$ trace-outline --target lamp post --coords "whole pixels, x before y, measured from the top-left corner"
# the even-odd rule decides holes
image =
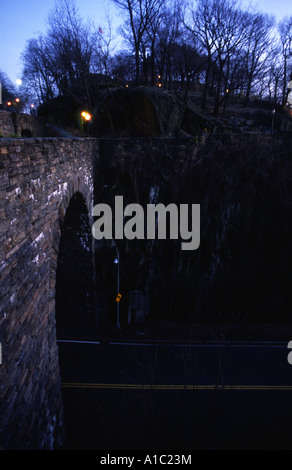
[[[119,292],[119,272],[120,258],[119,251],[116,245],[115,245],[117,256],[114,261],[115,264],[117,264],[117,295],[116,299],[117,305],[117,321],[116,326],[119,330],[120,326],[119,309],[119,304],[121,296],[121,295]]]
[[[82,111],[81,113],[82,123],[82,132],[83,130],[83,124],[86,123],[87,136],[89,134],[88,123],[91,121],[92,117],[90,113],[86,111]]]
[[[30,107],[30,114],[35,115],[36,117],[37,113],[37,109],[34,104],[31,104]]]

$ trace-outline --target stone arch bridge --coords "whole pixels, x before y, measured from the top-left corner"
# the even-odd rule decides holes
[[[0,343],[1,347],[0,382],[0,449],[52,449],[62,446],[63,426],[61,387],[56,336],[56,277],[62,226],[72,200],[76,197],[85,204],[90,224],[92,210],[99,193],[99,186],[103,186],[106,179],[112,178],[108,173],[110,163],[100,170],[101,153],[109,163],[111,156],[121,154],[123,160],[127,152],[141,153],[141,139],[108,141],[92,138],[40,138],[0,139],[0,292]],[[155,142],[159,151],[165,150],[165,141],[159,139]],[[171,139],[171,153],[178,154],[175,140]],[[186,146],[197,145],[191,139]],[[92,240],[92,253],[94,253],[94,244]],[[146,138],[146,146],[150,145]]]
[[[63,419],[61,385],[56,337],[58,296],[58,267],[62,247],[63,227],[67,224],[69,240],[71,236],[70,208],[73,203],[82,216],[86,215],[90,227],[93,206],[104,197],[103,201],[112,201],[114,187],[126,196],[129,202],[145,203],[156,183],[161,188],[166,180],[165,193],[180,199],[183,192],[189,203],[189,193],[184,193],[180,180],[183,164],[197,158],[198,140],[185,138],[127,139],[65,138],[49,138],[0,139],[0,411],[0,449],[54,449],[63,447]],[[272,140],[259,140],[254,151],[256,140],[252,137],[245,154],[246,163],[237,158],[237,143],[248,136],[214,136],[209,143],[213,150],[216,138],[219,150],[217,159],[196,161],[189,180],[186,174],[184,180],[193,191],[192,196],[201,202],[205,235],[197,257],[193,256],[193,275],[181,276],[182,282],[198,285],[198,310],[212,309],[217,300],[217,291],[222,291],[220,272],[216,278],[222,250],[228,256],[242,251],[242,239],[254,240],[254,252],[259,253],[257,239],[261,242],[260,251],[264,253],[258,264],[257,279],[261,279],[268,269],[273,281],[264,300],[259,293],[258,300],[265,316],[271,306],[271,315],[291,317],[290,306],[286,313],[286,305],[291,306],[290,290],[285,287],[291,271],[288,261],[291,257],[291,198],[290,179],[285,176],[291,174],[290,140],[280,145]],[[242,285],[243,278],[237,268],[238,261],[249,273],[247,263],[250,246],[246,244],[243,258],[237,259],[224,272],[237,273],[237,287]],[[223,140],[228,143],[234,139],[236,149],[231,159],[224,156]],[[94,248],[98,245],[88,238],[86,248],[91,257],[94,277]],[[184,270],[189,260],[182,257],[179,250],[176,263]],[[193,289],[188,288],[185,294],[185,308],[191,304],[189,296],[194,297]],[[277,281],[279,271],[284,281],[280,294]],[[229,309],[230,293],[227,277],[226,298]],[[259,180],[261,184],[255,184],[250,197],[250,181]],[[104,314],[100,306],[95,310],[96,318]],[[208,296],[211,286],[214,292],[213,305]],[[242,237],[237,237],[233,227],[240,227]],[[140,246],[130,254],[135,261]],[[230,187],[230,200],[226,195],[226,185]],[[135,281],[137,277],[135,268],[130,274]],[[254,225],[244,222],[254,216]],[[165,301],[163,289],[158,300]],[[247,185],[240,183],[245,174]],[[275,237],[275,244],[271,250],[271,240]],[[234,203],[236,194],[242,198]],[[181,298],[177,306],[181,313]],[[217,182],[218,164],[220,176]],[[267,173],[261,171],[264,164]],[[169,289],[162,283],[160,288]],[[245,201],[244,195],[252,198]],[[278,244],[279,232],[282,238]],[[177,285],[177,272],[174,280]]]

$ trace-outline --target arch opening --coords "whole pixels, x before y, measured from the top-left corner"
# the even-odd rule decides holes
[[[78,337],[89,332],[95,324],[94,279],[93,247],[91,231],[88,212],[86,202],[81,193],[76,192],[71,199],[64,218],[61,228],[61,233],[57,265],[55,301],[56,301],[56,326],[57,338],[78,335]]]
[[[32,136],[32,131],[30,129],[24,128],[26,129],[21,129],[21,137],[26,138],[31,138]]]

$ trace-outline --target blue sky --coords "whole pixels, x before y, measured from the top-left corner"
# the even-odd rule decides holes
[[[16,79],[21,76],[22,69],[20,56],[24,49],[27,40],[46,30],[46,18],[54,6],[56,0],[0,0],[0,17],[1,21],[0,32],[0,70],[6,73],[12,82],[15,83]],[[108,8],[113,20],[113,27],[120,22],[119,16],[115,17],[116,10],[113,6],[111,0],[76,0],[81,16],[85,18],[89,18],[98,26],[102,26],[106,24],[106,11]],[[285,15],[289,16],[292,15],[292,0],[242,0],[242,5],[245,6],[251,4],[258,7],[260,11],[274,14],[279,21]]]
[[[25,47],[26,41],[38,35],[38,33],[46,31],[48,14],[54,8],[55,0],[0,0],[0,70],[8,75],[11,81],[15,83],[16,79],[21,76],[22,65],[20,56]],[[92,20],[97,27],[107,24],[106,15],[107,10],[109,10],[110,16],[114,17],[113,12],[117,11],[113,7],[112,2],[108,0],[76,0],[79,12],[83,18]],[[114,23],[119,24],[119,18]]]

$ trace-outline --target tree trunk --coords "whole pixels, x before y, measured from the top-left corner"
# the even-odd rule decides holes
[[[202,102],[201,106],[202,110],[205,110],[206,108],[207,95],[208,87],[209,75],[209,71],[206,71],[205,82],[203,92]]]
[[[284,58],[284,69],[283,86],[282,103],[283,108],[286,104],[287,86],[287,60],[285,56]]]
[[[215,104],[213,112],[214,115],[217,115],[219,111],[220,103],[220,94],[222,78],[222,70],[220,70],[219,75],[217,86],[217,90],[215,100]]]
[[[155,78],[155,43],[153,39],[151,47],[151,85],[154,86],[155,86],[156,83]]]
[[[136,66],[135,75],[135,82],[136,86],[138,86],[140,81],[140,64],[139,53],[139,49],[137,50],[136,48],[135,57],[135,68]]]
[[[205,82],[203,91],[203,95],[202,100],[201,109],[204,110],[206,109],[207,95],[208,90],[209,82],[211,67],[211,59],[209,55],[208,59],[206,71],[205,78]]]
[[[251,79],[248,80],[248,81],[246,93],[244,103],[244,107],[247,107],[249,101],[251,88]]]

